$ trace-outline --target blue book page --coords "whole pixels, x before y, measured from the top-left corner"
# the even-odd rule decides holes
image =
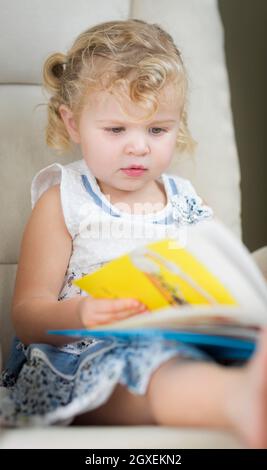
[[[80,329],[73,330],[49,330],[47,333],[57,335],[63,335],[74,338],[93,337],[97,338],[112,337],[123,340],[127,340],[135,338],[141,338],[145,339],[160,338],[169,341],[179,341],[199,347],[216,359],[242,360],[246,360],[251,356],[255,349],[256,341],[253,339],[237,338],[229,336],[209,334],[199,332],[181,331],[157,329],[140,329],[118,330],[106,329],[108,330]]]

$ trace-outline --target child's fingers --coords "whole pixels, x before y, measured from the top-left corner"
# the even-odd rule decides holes
[[[93,299],[96,301],[92,305],[93,310],[98,313],[103,313],[109,315],[110,315],[125,311],[133,311],[139,309],[141,305],[144,305],[142,303],[137,300],[133,299]]]
[[[142,311],[128,311],[122,313],[110,315],[106,314],[95,314],[89,318],[85,318],[83,319],[83,323],[86,328],[97,328],[98,325],[111,324],[119,320],[125,319],[135,314],[136,315]]]
[[[117,316],[110,316],[104,315],[100,317],[95,317],[92,319],[91,320],[91,324],[95,325],[96,326],[102,324],[111,324],[117,322],[115,321],[120,321],[122,320],[138,314],[138,312],[134,311],[136,312],[129,312],[121,314],[120,314]]]
[[[114,321],[124,318],[125,318],[132,315],[136,315],[145,311],[146,309],[146,307],[144,306],[140,306],[140,307],[133,309],[130,310],[130,309],[113,312],[108,312],[99,314],[98,312],[97,317],[98,318],[106,318],[107,320]]]
[[[100,324],[106,324],[114,322],[128,317],[132,315],[144,312],[147,308],[143,303],[133,299],[91,299],[87,299],[83,304],[83,308],[80,314],[81,320],[85,327],[89,328],[93,328]]]

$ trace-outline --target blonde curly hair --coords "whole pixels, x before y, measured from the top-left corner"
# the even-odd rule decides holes
[[[148,111],[147,118],[153,115],[158,109],[158,96],[163,87],[169,82],[173,85],[176,94],[182,104],[180,125],[177,140],[177,147],[179,151],[193,153],[196,144],[189,131],[187,121],[186,101],[188,84],[186,71],[179,51],[173,41],[172,37],[157,24],[152,24],[136,19],[131,19],[123,21],[112,21],[99,24],[83,32],[79,35],[66,55],[59,53],[54,53],[47,58],[43,67],[43,86],[51,96],[48,102],[48,121],[46,129],[46,144],[61,154],[70,150],[72,143],[59,111],[60,105],[65,104],[73,111],[75,119],[79,122],[79,117],[88,96],[93,91],[107,90],[116,95],[119,100],[123,102],[123,98],[127,97]]]

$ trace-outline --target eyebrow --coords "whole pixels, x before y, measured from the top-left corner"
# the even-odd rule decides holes
[[[103,122],[115,124],[123,125],[127,124],[125,122],[111,119],[108,119],[104,120],[96,120],[96,122],[103,123]],[[150,124],[168,123],[172,123],[177,122],[176,120],[172,119],[161,119],[163,120],[159,120],[150,122]]]

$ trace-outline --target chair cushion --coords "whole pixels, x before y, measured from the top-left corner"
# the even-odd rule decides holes
[[[84,428],[76,426],[72,426],[65,428],[55,426],[47,428],[40,428],[16,430],[2,430],[0,438],[0,449],[15,448],[49,448],[72,449],[76,448],[81,449],[183,449],[213,448],[215,449],[238,448],[243,448],[241,444],[235,437],[228,433],[220,432],[215,430],[209,431],[205,429],[191,429],[157,426],[92,426]],[[92,456],[92,451],[87,453]]]
[[[32,0],[25,2],[11,1],[6,3],[1,9],[0,25],[1,29],[0,54],[0,83],[42,84],[42,65],[48,54],[58,51],[64,51],[70,47],[76,36],[89,27],[101,22],[117,19],[126,19],[130,12],[130,0],[101,0],[97,2],[92,2],[85,0],[68,1],[64,0],[46,0],[45,2]]]

